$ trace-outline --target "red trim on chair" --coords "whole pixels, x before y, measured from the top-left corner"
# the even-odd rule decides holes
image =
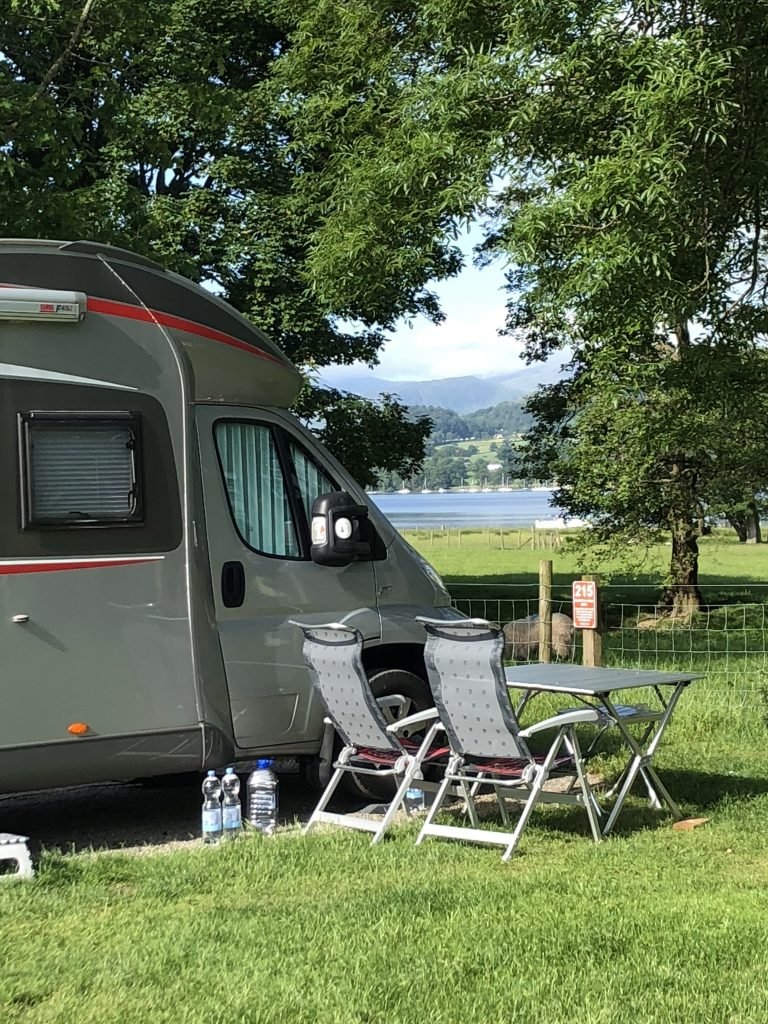
[[[520,778],[531,763],[527,758],[510,758],[508,759],[490,759],[474,760],[470,763],[463,766],[462,772],[470,771]],[[554,759],[551,770],[558,770],[567,767],[575,767],[571,755],[562,755]],[[545,754],[532,755],[535,763],[540,766],[546,758]]]
[[[357,752],[352,756],[351,760],[361,760],[390,767],[395,765],[401,755],[398,751],[380,750],[373,748],[358,748]],[[449,753],[449,747],[444,745],[431,748],[423,758],[423,762],[431,762],[446,757]],[[404,738],[401,742],[407,754],[416,754],[421,747],[418,743]]]

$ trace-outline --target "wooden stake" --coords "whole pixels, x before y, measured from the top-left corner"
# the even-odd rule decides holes
[[[596,586],[597,618],[597,628],[593,630],[583,630],[583,665],[590,667],[601,667],[603,663],[602,656],[602,635],[601,631],[602,619],[602,614],[600,588],[600,575],[587,575],[582,578],[588,581],[594,581]]]
[[[541,560],[539,567],[539,661],[547,663],[551,662],[552,644],[552,588],[553,566],[552,560]]]

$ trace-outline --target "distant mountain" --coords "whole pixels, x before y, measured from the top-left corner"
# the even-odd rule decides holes
[[[368,398],[374,398],[383,392],[395,394],[407,405],[436,406],[463,414],[495,406],[502,402],[519,399],[528,395],[540,384],[554,383],[563,376],[561,369],[562,358],[558,357],[545,363],[535,364],[513,373],[489,376],[468,376],[422,381],[392,381],[367,373],[354,374],[344,378],[336,386]]]

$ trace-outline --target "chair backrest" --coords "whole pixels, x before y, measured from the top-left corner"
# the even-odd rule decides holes
[[[509,698],[503,668],[504,635],[499,627],[480,619],[454,620],[436,620],[418,617],[427,632],[425,660],[434,702],[455,753],[493,758],[512,757],[531,758],[527,745],[519,736],[519,725]]]
[[[403,752],[403,747],[395,736],[387,731],[387,721],[372,692],[362,662],[363,637],[356,628],[337,623],[315,625],[292,621],[293,625],[300,627],[304,635],[303,653],[312,683],[337,731],[346,745]]]

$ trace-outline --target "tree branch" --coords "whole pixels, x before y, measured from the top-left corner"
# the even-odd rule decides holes
[[[744,302],[754,293],[758,280],[760,267],[759,258],[759,252],[761,237],[761,208],[760,201],[761,197],[759,187],[755,195],[754,214],[754,232],[752,244],[752,264],[749,284],[743,293],[735,299],[720,319],[726,319],[738,306]]]
[[[29,106],[34,105],[44,94],[53,82],[61,69],[69,58],[82,37],[87,21],[98,0],[85,0],[79,19],[64,49],[48,70],[39,84],[34,94],[29,102]],[[20,118],[10,125],[9,134],[13,133],[18,127],[20,123]]]

